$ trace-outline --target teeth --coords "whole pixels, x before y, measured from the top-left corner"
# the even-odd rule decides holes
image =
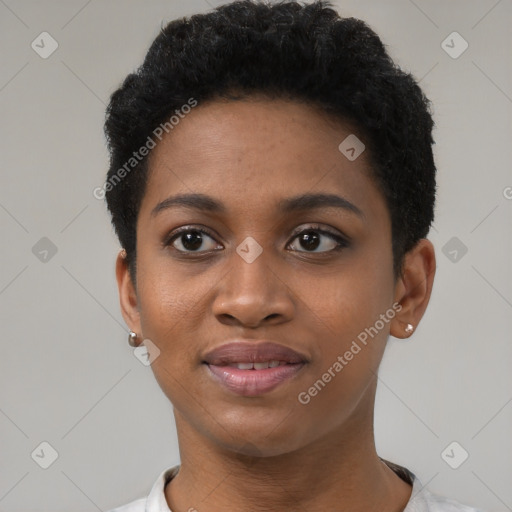
[[[264,362],[256,363],[234,363],[229,365],[229,366],[244,370],[249,370],[254,368],[256,370],[260,370],[269,368],[273,368],[278,366],[287,364],[286,362],[277,360],[272,360]]]
[[[253,368],[253,363],[237,363],[236,366],[239,369],[248,370]]]

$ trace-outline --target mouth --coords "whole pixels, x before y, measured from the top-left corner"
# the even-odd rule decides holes
[[[289,364],[293,364],[295,363],[290,363],[286,361],[270,360],[271,361],[257,362],[238,362],[232,363],[225,365],[215,365],[218,366],[229,366],[227,367],[237,368],[241,370],[263,370],[269,368],[273,368]]]
[[[304,367],[305,363],[285,363],[270,367],[265,361],[264,363],[235,363],[228,365],[214,365],[206,363],[210,373],[217,381],[230,391],[243,396],[257,396],[270,392],[281,384],[293,377]],[[264,368],[255,368],[255,365],[264,365]]]
[[[207,354],[203,362],[206,366],[210,375],[216,383],[221,384],[226,390],[242,396],[258,396],[269,392],[295,376],[308,362],[306,357],[285,346],[269,342],[251,343],[238,341],[221,346]]]

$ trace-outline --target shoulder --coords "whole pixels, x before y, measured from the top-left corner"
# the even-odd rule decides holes
[[[412,491],[410,499],[403,512],[485,512],[480,509],[467,505],[461,503],[455,500],[434,493],[424,486],[414,473],[407,468],[381,458],[382,462],[386,464],[401,478],[412,486]]]
[[[453,499],[448,498],[431,492],[424,488],[415,498],[411,500],[411,501],[406,509],[406,512],[453,512],[483,512],[482,510],[459,502]]]
[[[180,468],[179,463],[169,468],[164,469],[159,475],[152,487],[148,496],[139,498],[126,504],[107,511],[108,512],[170,512],[165,497],[164,490],[166,485],[178,472]]]
[[[145,512],[146,498],[140,498],[136,500],[129,503],[112,509],[105,512]]]

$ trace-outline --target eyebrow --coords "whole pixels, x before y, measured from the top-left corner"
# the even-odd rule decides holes
[[[280,200],[277,207],[282,214],[323,208],[339,208],[355,214],[361,218],[365,217],[363,211],[347,199],[334,194],[322,193],[309,193]],[[204,194],[194,193],[192,194],[181,194],[167,198],[156,205],[151,212],[152,217],[165,210],[175,207],[182,207],[215,213],[226,213],[226,207],[220,202],[210,196]]]

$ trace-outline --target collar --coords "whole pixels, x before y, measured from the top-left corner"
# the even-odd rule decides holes
[[[414,473],[404,467],[381,458],[382,461],[387,465],[401,478],[412,486],[412,490],[411,497],[404,512],[428,512],[425,503],[425,493],[428,493]],[[164,490],[169,481],[178,474],[180,467],[180,463],[162,471],[153,486],[147,498],[145,506],[145,512],[172,512],[167,503]]]

